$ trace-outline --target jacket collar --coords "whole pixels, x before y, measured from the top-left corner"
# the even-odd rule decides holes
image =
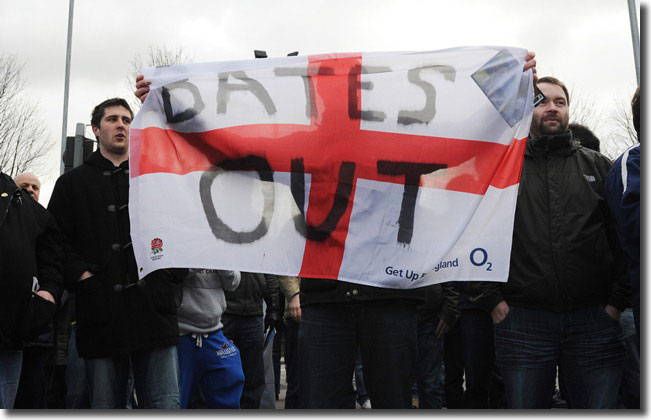
[[[84,163],[92,166],[97,167],[103,170],[113,170],[117,167],[109,160],[102,155],[99,150],[96,150],[87,157],[84,161]],[[119,167],[123,169],[128,169],[129,165],[129,159],[121,163]]]
[[[543,156],[560,155],[564,156],[569,155],[575,151],[579,147],[579,143],[573,139],[572,133],[568,129],[565,133],[556,135],[544,135],[537,138],[529,138],[526,145],[525,155],[532,156]]]

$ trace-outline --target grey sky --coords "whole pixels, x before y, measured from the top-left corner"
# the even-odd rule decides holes
[[[585,100],[593,100],[604,118],[595,131],[604,142],[612,129],[608,116],[615,100],[630,100],[636,84],[627,0],[548,0],[537,2],[522,0],[459,0],[455,1],[379,0],[277,0],[201,1],[75,0],[68,134],[73,136],[76,122],[89,123],[91,107],[108,97],[133,95],[125,85],[132,58],[151,44],[175,48],[180,46],[198,62],[252,58],[253,49],[264,49],[273,57],[297,50],[303,55],[333,52],[431,50],[468,45],[507,45],[527,48],[537,53],[538,75],[552,75],[561,79]],[[25,73],[30,98],[38,101],[53,138],[59,141],[61,134],[68,0],[0,0],[0,52],[13,52],[26,61]],[[46,204],[58,174],[60,144],[51,152],[52,172],[38,174],[43,181],[42,203]]]

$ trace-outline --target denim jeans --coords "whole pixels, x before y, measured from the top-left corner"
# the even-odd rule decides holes
[[[14,402],[20,380],[23,352],[18,350],[0,350],[0,409],[12,409],[14,406]]]
[[[349,393],[358,345],[361,350],[364,380],[373,408],[411,408],[411,388],[416,378],[417,362],[417,316],[414,303],[406,302],[387,301],[383,302],[357,302],[353,304],[316,304],[303,306],[299,338],[300,400],[301,408],[346,408],[349,401]]]
[[[491,395],[491,377],[495,356],[492,319],[489,314],[482,310],[476,309],[461,309],[459,318],[453,328],[444,337],[445,368],[446,374],[445,387],[446,408],[483,409],[489,408],[489,395]],[[463,390],[464,372],[466,385]]]
[[[356,397],[356,401],[360,406],[370,399],[369,398],[364,381],[363,372],[363,368],[361,356],[361,352],[358,347],[355,363],[354,372],[354,378]]]
[[[260,403],[265,384],[263,355],[264,333],[263,316],[241,316],[224,313],[222,317],[223,333],[228,339],[232,340],[239,350],[245,379],[244,386],[240,402],[240,408],[245,409],[259,409]]]
[[[626,354],[619,393],[618,408],[640,409],[640,344],[634,320],[633,309],[629,308],[622,312],[620,320],[624,335],[626,346]]]
[[[418,373],[417,377],[419,409],[438,409],[442,408],[443,388],[440,378],[443,356],[443,340],[436,337],[436,331],[439,321],[439,317],[432,317],[418,322],[417,341],[418,339]]]
[[[76,344],[76,325],[71,326],[71,334],[68,346],[68,350],[65,380],[67,390],[66,401],[66,409],[86,409],[90,408],[90,400],[84,362],[78,355]]]
[[[609,316],[600,304],[562,313],[512,307],[504,320],[494,326],[496,355],[505,381],[508,408],[550,408],[554,389],[557,364],[560,364],[568,399],[568,408],[615,408],[625,352],[625,347],[622,330],[618,321]]]
[[[295,409],[299,408],[299,388],[298,347],[298,339],[300,323],[292,319],[285,319],[285,345],[284,352],[287,388],[285,398],[285,409]]]
[[[157,408],[162,409],[179,408],[180,400],[178,379],[179,372],[176,346],[169,346],[146,351],[137,352],[130,355],[122,355],[104,358],[94,358],[84,359],[91,404],[91,408],[126,408],[128,400],[127,392],[130,367],[132,367],[139,408]]]

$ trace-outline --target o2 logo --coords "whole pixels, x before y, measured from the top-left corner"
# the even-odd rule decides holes
[[[486,250],[482,248],[474,248],[470,253],[469,257],[471,263],[475,266],[480,267],[486,265],[486,271],[492,271],[492,263],[488,261],[488,254]]]

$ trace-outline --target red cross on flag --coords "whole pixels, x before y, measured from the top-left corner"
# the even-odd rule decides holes
[[[526,50],[506,47],[466,47],[430,52],[336,54],[194,64],[144,69],[145,77],[152,81],[151,91],[131,127],[129,207],[133,245],[141,277],[159,268],[180,267],[225,269],[343,280],[382,287],[412,288],[450,280],[507,281],[514,214],[525,143],[533,109],[532,71],[522,72]]]

